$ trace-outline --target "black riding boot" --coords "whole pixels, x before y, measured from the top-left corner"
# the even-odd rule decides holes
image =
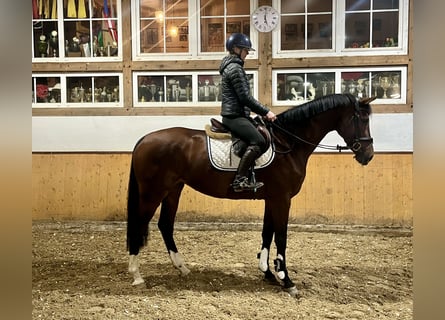
[[[261,182],[250,182],[248,178],[248,171],[250,167],[254,165],[255,160],[258,158],[261,153],[259,146],[249,146],[242,157],[240,161],[236,175],[232,186],[235,192],[240,192],[248,190],[254,190],[263,186],[264,184]]]

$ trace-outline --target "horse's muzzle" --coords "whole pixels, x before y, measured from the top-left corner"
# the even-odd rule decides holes
[[[371,145],[370,143],[367,147],[363,148],[363,147],[358,150],[359,151],[355,152],[355,157],[356,161],[360,163],[362,165],[367,165],[372,159],[374,155],[374,151],[372,143]]]

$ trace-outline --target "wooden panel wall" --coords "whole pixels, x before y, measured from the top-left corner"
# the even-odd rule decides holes
[[[412,154],[377,154],[367,167],[360,166],[353,158],[351,154],[316,154],[311,155],[308,166],[307,176],[301,191],[293,200],[291,210],[290,221],[294,223],[311,224],[348,224],[392,226],[412,226],[413,221],[412,186]],[[32,187],[33,193],[32,216],[33,220],[47,219],[62,220],[124,220],[126,216],[126,204],[128,177],[131,155],[127,153],[109,154],[73,154],[33,154],[32,175]],[[183,221],[262,221],[263,201],[240,201],[210,198],[186,187],[182,195],[177,219]]]

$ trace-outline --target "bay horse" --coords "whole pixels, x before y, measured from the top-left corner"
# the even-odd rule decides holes
[[[298,292],[295,285],[289,277],[286,265],[287,232],[291,200],[300,190],[305,178],[308,159],[325,135],[334,130],[344,139],[346,146],[336,148],[346,148],[352,151],[357,162],[366,166],[374,155],[373,140],[370,134],[369,121],[371,110],[369,103],[376,98],[372,97],[359,99],[349,94],[332,94],[289,109],[277,115],[277,119],[268,125],[272,133],[275,156],[272,162],[266,167],[256,170],[257,180],[264,182],[264,186],[255,191],[234,192],[231,186],[235,172],[218,170],[211,165],[207,150],[205,131],[180,127],[167,128],[147,134],[138,141],[133,150],[130,170],[127,211],[127,248],[129,252],[129,271],[133,277],[133,285],[145,283],[139,271],[138,252],[147,244],[148,234],[148,225],[159,205],[161,205],[158,225],[172,263],[184,276],[190,272],[176,246],[173,235],[175,218],[181,193],[185,184],[206,195],[219,198],[238,199],[261,199],[265,201],[265,208],[263,222],[261,251],[258,255],[260,269],[268,280],[278,281],[285,290],[294,295]],[[274,259],[275,275],[269,268],[269,251],[274,236],[278,259]]]

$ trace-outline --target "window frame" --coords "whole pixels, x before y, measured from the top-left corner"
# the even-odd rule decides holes
[[[387,72],[401,71],[400,80],[400,98],[396,99],[387,99],[377,98],[375,101],[376,104],[399,105],[404,105],[407,101],[407,66],[396,66],[390,67],[378,66],[376,67],[368,67],[364,68],[360,67],[345,67],[327,68],[283,69],[272,69],[272,106],[279,106],[300,105],[309,101],[308,99],[302,100],[278,100],[277,98],[278,90],[277,92],[278,82],[277,78],[278,74],[292,74],[297,73],[301,74],[322,73],[335,73],[335,93],[341,93],[341,74],[344,72]]]
[[[154,61],[165,60],[208,60],[219,59],[226,54],[226,51],[212,52],[202,52],[200,42],[202,30],[200,26],[201,16],[200,1],[188,0],[188,23],[189,52],[180,53],[171,53],[167,52],[163,53],[142,53],[140,49],[141,48],[140,25],[141,18],[140,15],[140,0],[131,0],[132,14],[132,18],[131,29],[134,41],[132,43],[132,61],[143,61],[150,60]],[[258,49],[258,33],[250,23],[250,36],[254,49]],[[250,20],[252,12],[258,5],[258,0],[249,0],[249,16],[245,18]],[[246,59],[258,59],[257,50],[250,53]],[[224,35],[226,35],[226,22],[224,25]],[[228,16],[224,13],[224,20],[225,22]]]
[[[399,36],[398,43],[398,47],[361,48],[345,48],[345,0],[333,0],[333,11],[332,32],[333,36],[331,49],[292,50],[281,50],[281,39],[280,28],[276,28],[272,33],[273,43],[277,45],[272,47],[272,58],[289,58],[312,57],[328,57],[351,56],[371,56],[394,55],[406,55],[408,51],[409,19],[409,1],[399,0],[399,23],[398,30]],[[280,13],[281,19],[281,0],[272,0],[272,4]]]
[[[96,72],[87,73],[81,72],[75,72],[71,73],[32,73],[33,89],[35,86],[34,78],[56,77],[60,78],[60,89],[61,101],[56,103],[44,102],[36,102],[35,93],[33,94],[32,107],[33,109],[44,108],[123,108],[124,106],[123,74],[118,72],[102,72],[104,73]],[[118,77],[119,81],[119,102],[68,102],[67,95],[68,91],[67,84],[68,83],[67,78],[71,78],[74,77],[112,77]]]
[[[198,76],[215,76],[220,74],[216,71],[164,71],[160,72],[152,71],[135,71],[132,75],[133,84],[138,84],[138,76],[163,76],[164,89],[166,86],[166,78],[170,76],[192,76],[192,84],[191,88],[192,98],[190,102],[178,101],[154,101],[148,101],[140,102],[138,98],[138,85],[133,85],[133,104],[134,108],[149,107],[182,107],[186,106],[197,107],[221,107],[221,100],[215,101],[199,101],[199,93]],[[258,70],[246,70],[246,74],[253,75],[253,89],[252,96],[258,99]]]
[[[118,37],[117,56],[110,56],[72,57],[66,56],[64,39],[66,41],[65,32],[64,24],[66,20],[67,22],[74,21],[88,21],[91,23],[96,20],[103,20],[106,18],[94,18],[90,17],[84,18],[77,18],[75,19],[64,17],[65,8],[63,6],[64,0],[57,0],[57,19],[47,19],[43,18],[31,19],[31,41],[32,63],[49,63],[72,62],[98,62],[123,61],[123,50],[122,41],[118,41],[122,38],[122,0],[115,0],[116,10],[115,15],[117,16],[112,20],[116,22],[117,26],[116,26]],[[34,57],[34,43],[39,40],[34,38],[34,23],[40,21],[44,22],[47,21],[56,21],[57,26],[59,55],[58,57]],[[89,5],[93,0],[89,0],[86,5]],[[59,9],[63,7],[63,11]],[[91,39],[89,43],[93,43]]]

